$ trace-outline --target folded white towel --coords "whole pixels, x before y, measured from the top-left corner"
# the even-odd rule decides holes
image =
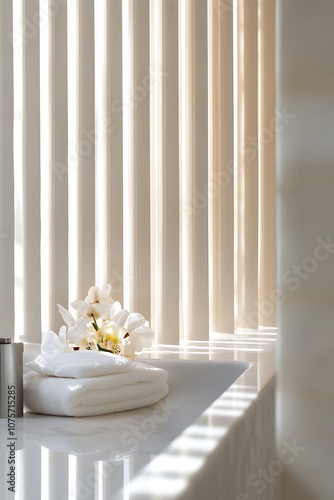
[[[51,331],[45,332],[42,337],[41,354],[33,361],[26,364],[26,367],[34,370],[46,375],[61,377],[81,378],[101,376],[125,372],[131,370],[133,366],[133,362],[126,358],[101,351],[93,351],[81,350],[75,351],[68,346],[65,332],[62,327],[59,336]]]
[[[60,377],[81,378],[95,377],[127,372],[133,369],[135,365],[131,360],[114,354],[100,351],[90,351],[84,350],[74,351],[73,350],[66,352],[55,352],[48,354],[41,353],[34,361],[28,362],[26,366],[45,375]]]
[[[166,382],[168,375],[166,371],[159,368],[138,363],[131,363],[131,369],[127,372],[89,378],[73,378],[51,377],[32,371],[28,372],[24,378],[24,399],[26,408],[32,412],[54,415],[79,416],[92,416],[138,408],[150,405],[158,401],[168,394],[168,386]]]

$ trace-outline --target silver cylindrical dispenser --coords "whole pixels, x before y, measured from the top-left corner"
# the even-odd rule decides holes
[[[10,337],[2,337],[0,340],[0,418],[17,418],[23,416],[23,343],[12,343]]]

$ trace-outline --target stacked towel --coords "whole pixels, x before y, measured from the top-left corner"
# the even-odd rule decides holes
[[[159,368],[132,361],[128,359],[108,353],[95,351],[76,351],[44,353],[42,348],[42,354],[34,361],[26,365],[31,369],[24,377],[24,398],[26,408],[32,412],[45,414],[65,416],[93,416],[133,409],[150,405],[158,401],[167,395],[168,391],[167,379],[168,375],[166,371]]]
[[[99,351],[91,351],[85,350],[75,351],[71,350],[67,352],[60,352],[49,354],[42,353],[33,361],[27,363],[27,366],[36,371],[49,376],[71,378],[87,378],[124,373],[132,370],[135,365],[130,359],[110,353]]]

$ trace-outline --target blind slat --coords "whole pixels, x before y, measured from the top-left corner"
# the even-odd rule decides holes
[[[69,256],[69,302],[86,295],[88,289],[95,280],[95,198],[93,194],[95,187],[95,140],[100,138],[95,128],[94,87],[94,0],[88,0],[84,2],[77,0],[69,0],[67,4],[69,19],[74,20],[68,26],[67,38],[68,42],[68,137],[68,166]]]
[[[123,275],[123,155],[123,124],[121,111],[122,107],[122,0],[114,0],[108,2],[107,18],[108,22],[107,55],[108,95],[108,111],[106,131],[108,135],[108,197],[110,201],[108,227],[108,281],[112,286],[114,299],[123,304],[124,280],[128,278]]]
[[[78,75],[79,79],[78,92],[78,138],[77,149],[80,155],[78,167],[79,195],[79,216],[78,269],[78,290],[75,298],[84,297],[88,289],[95,281],[95,201],[93,193],[95,192],[95,142],[100,139],[101,131],[95,128],[95,118],[94,95],[95,90],[94,77],[94,0],[85,0],[85,2],[78,1],[79,13],[79,48]]]
[[[40,317],[41,299],[40,237],[40,149],[40,79],[39,70],[40,66],[39,41],[39,30],[37,26],[35,36],[29,39],[29,43],[22,44],[23,56],[23,108],[22,119],[23,155],[22,159],[23,181],[23,253],[24,257],[23,266],[23,291],[24,297],[23,334],[33,341],[38,342],[40,337],[41,323]],[[24,0],[24,18],[27,22],[22,27],[27,31],[33,21],[34,15],[38,12],[39,4],[38,0]],[[28,32],[23,32],[24,39],[28,39]]]
[[[182,318],[181,335],[187,340],[207,340],[209,336],[208,264],[208,201],[205,195],[205,190],[208,184],[208,92],[207,71],[208,67],[207,34],[207,8],[206,3],[199,0],[192,0],[181,3],[180,18],[180,31],[183,32],[180,42],[182,45],[180,63],[181,74],[180,99],[183,103],[181,107],[181,148],[183,152],[181,156],[181,174],[182,220],[181,232],[182,258],[181,264],[182,272]],[[203,196],[204,192],[204,203],[199,201]]]
[[[68,304],[68,164],[67,159],[68,137],[67,82],[67,6],[62,4],[59,8],[57,15],[50,18],[50,32],[51,80],[50,84],[51,98],[51,119],[50,128],[51,138],[50,142],[51,148],[51,166],[64,165],[64,170],[62,181],[56,176],[54,168],[52,168],[51,187],[51,198],[48,202],[51,209],[51,230],[49,251],[51,252],[50,281],[50,313],[51,323],[56,330],[63,324],[56,304]]]
[[[149,75],[149,1],[126,0],[126,10],[123,9],[123,42],[124,46],[123,57],[123,80],[124,132],[123,143],[124,165],[124,201],[124,263],[126,284],[124,300],[125,306],[131,310],[143,314],[146,318],[150,318],[150,170],[149,115],[149,95],[144,85]]]
[[[133,34],[134,54],[133,106],[134,110],[134,184],[134,213],[133,211],[135,237],[133,250],[134,268],[134,302],[132,310],[139,312],[150,319],[150,195],[150,156],[149,127],[150,106],[149,95],[144,84],[148,75],[150,65],[149,56],[149,0],[138,2],[134,0],[135,21]]]
[[[180,225],[179,152],[179,103],[180,99],[178,91],[179,71],[178,45],[179,41],[178,32],[178,0],[164,0],[164,17],[163,34],[165,62],[165,66],[160,77],[164,89],[163,100],[164,125],[163,134],[164,173],[163,184],[164,204],[163,208],[164,212],[163,272],[162,282],[163,286],[162,318],[163,334],[161,341],[167,343],[178,343],[178,336],[174,326],[179,324],[180,295],[179,291],[180,279],[179,267],[180,263],[179,251],[180,247],[179,229]]]
[[[260,90],[259,94],[261,99],[259,117],[259,142],[260,146],[259,153],[260,183],[260,237],[259,260],[259,323],[263,326],[271,327],[276,325],[276,304],[275,300],[276,280],[275,266],[276,256],[276,206],[275,177],[275,126],[273,126],[275,105],[275,0],[260,0],[260,34],[261,38],[260,47]]]
[[[245,327],[257,328],[258,280],[258,151],[257,147],[258,127],[258,52],[257,39],[258,35],[257,8],[257,0],[244,0],[239,2],[237,7],[238,23],[238,194],[237,198],[238,214],[238,239],[237,243],[238,265],[238,326]]]
[[[95,195],[95,211],[95,223],[96,265],[95,282],[98,286],[102,286],[107,283],[108,273],[108,216],[110,208],[110,201],[108,198],[108,136],[106,131],[102,131],[100,140],[95,142]],[[94,40],[95,48],[95,130],[101,130],[104,124],[108,119],[108,81],[109,75],[107,35],[108,37],[108,4],[107,0],[98,2],[94,2],[94,8],[95,38]]]
[[[11,2],[0,2],[0,9],[0,277],[0,316],[2,320],[2,329],[5,334],[13,338],[14,334],[14,197],[13,150],[13,46],[8,35],[13,25],[12,10]]]
[[[151,302],[151,325],[160,339],[163,335],[162,310],[162,285],[163,235],[163,171],[164,163],[162,147],[163,141],[163,120],[162,116],[163,102],[163,92],[162,83],[152,86],[150,93],[150,137],[151,189],[150,193],[151,217],[151,286],[152,293]],[[163,48],[163,1],[150,0],[150,66],[155,74],[161,74],[164,65]]]
[[[178,118],[179,108],[178,85],[178,4],[177,0],[168,1],[164,0],[151,0],[150,8],[151,42],[151,76],[150,80],[151,98],[151,256],[152,263],[151,272],[152,279],[151,302],[152,306],[151,310],[152,326],[161,343],[177,343],[179,336],[178,328],[179,322],[179,135]]]
[[[234,138],[233,130],[233,14],[231,10],[221,15],[219,10],[220,4],[218,0],[210,4],[211,8],[209,12],[210,44],[209,50],[210,58],[209,79],[210,83],[209,110],[209,136],[210,140],[209,153],[210,162],[209,171],[209,184],[208,188],[210,225],[210,282],[211,326],[213,331],[217,332],[234,333],[234,206],[233,145]]]

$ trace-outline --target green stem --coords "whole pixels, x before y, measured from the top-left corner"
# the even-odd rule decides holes
[[[92,315],[93,319],[93,320],[92,324],[94,328],[96,331],[97,333],[99,329],[99,328],[98,326],[95,318],[94,315]]]
[[[98,350],[103,352],[112,353],[112,351],[101,347],[99,344],[97,344]]]

